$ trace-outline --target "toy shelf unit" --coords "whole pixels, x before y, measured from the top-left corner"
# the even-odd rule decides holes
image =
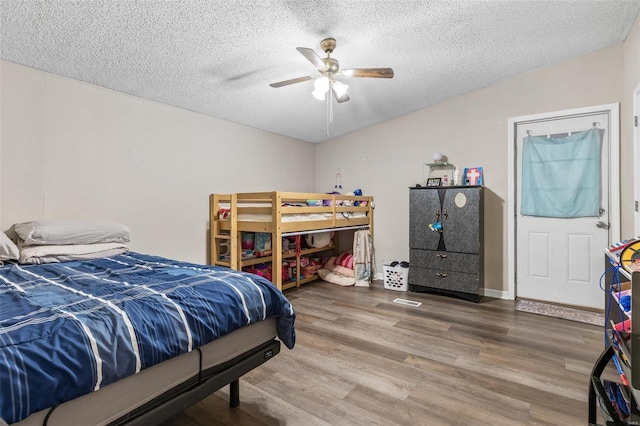
[[[612,268],[610,263],[607,269],[607,274],[620,273],[620,282],[630,280],[631,286],[619,284],[612,287],[611,297],[607,296],[607,311],[620,313],[605,326],[606,339],[605,348],[593,367],[589,385],[589,406],[588,419],[589,425],[603,424],[608,425],[640,425],[640,412],[637,405],[640,397],[640,272],[630,273],[623,268]],[[601,411],[603,423],[598,423],[597,408]]]
[[[287,250],[283,250],[281,258],[282,260],[282,271],[281,286],[283,290],[295,287],[299,287],[304,284],[320,279],[315,268],[311,268],[311,265],[304,267],[302,259],[310,257],[314,255],[324,255],[337,256],[338,252],[339,237],[339,233],[335,233],[332,244],[322,247],[310,247],[302,248],[298,250],[295,248]],[[271,254],[263,254],[247,259],[238,259],[238,269],[264,276],[269,280],[273,280],[273,262],[274,256]],[[265,276],[258,267],[270,264],[268,273]],[[310,273],[306,273],[305,269],[314,270]]]

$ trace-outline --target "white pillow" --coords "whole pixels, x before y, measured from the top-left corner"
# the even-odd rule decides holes
[[[19,257],[19,252],[18,248],[15,244],[4,232],[0,232],[0,261],[9,260],[17,260]]]
[[[106,257],[110,257],[124,253],[128,251],[127,245],[121,243],[94,243],[96,244],[78,245],[53,245],[25,246],[20,248],[20,253],[19,262],[25,264],[37,264],[101,258]]]
[[[43,245],[91,244],[98,243],[126,243],[130,242],[130,229],[124,225],[115,223],[99,222],[62,221],[54,220],[42,220],[15,224],[14,229],[19,238],[18,246]]]

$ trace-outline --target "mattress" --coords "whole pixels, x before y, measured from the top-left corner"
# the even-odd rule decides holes
[[[47,426],[69,426],[106,425],[188,380],[197,377],[199,372],[200,358],[198,351],[193,351],[148,368],[135,375],[123,379],[101,389],[58,406],[47,419]],[[201,347],[203,370],[219,365],[236,357],[275,338],[277,333],[275,318],[269,319],[244,327]],[[15,426],[42,426],[49,411],[46,409],[33,414],[24,420],[13,425]]]
[[[197,349],[234,331],[274,317],[278,338],[291,349],[295,341],[294,312],[286,298],[267,280],[258,276],[220,267],[198,265],[136,253],[129,253],[109,258],[38,265],[5,264],[0,269],[0,386],[2,393],[0,400],[0,417],[9,422],[18,422],[35,412],[73,400],[87,393],[99,391],[129,376],[140,374],[150,367],[184,354],[199,357]]]
[[[302,214],[281,214],[282,222],[302,222],[307,221],[330,220],[334,217],[332,213],[304,213]],[[272,222],[272,215],[268,214],[238,214],[238,221],[265,222]],[[335,217],[339,220],[347,220],[351,218],[361,218],[366,217],[366,212],[346,212],[344,213],[337,213]]]

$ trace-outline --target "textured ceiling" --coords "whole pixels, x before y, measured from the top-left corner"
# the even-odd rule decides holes
[[[123,92],[306,141],[318,143],[542,67],[548,66],[624,41],[640,9],[640,0],[614,1],[339,1],[303,0],[299,1],[111,0],[1,0],[1,59]],[[334,105],[334,121],[326,132],[326,105],[312,97],[313,81],[272,89],[268,83],[317,73],[316,68],[295,49],[299,46],[312,48],[320,54],[320,40],[334,36],[338,44],[332,56],[339,60],[342,68],[393,67],[394,79],[345,79],[351,101]]]

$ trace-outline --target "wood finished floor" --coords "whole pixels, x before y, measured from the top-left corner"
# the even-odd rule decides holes
[[[228,408],[228,386],[165,422],[161,426],[274,425],[582,425],[587,424],[587,394],[589,373],[603,346],[603,327],[515,311],[513,301],[486,298],[479,304],[443,296],[386,290],[380,281],[369,288],[339,287],[321,281],[284,292],[296,310],[297,343],[293,351],[283,347],[279,355],[243,377],[240,383],[240,408]],[[391,302],[397,297],[423,302],[420,307],[408,307]]]

